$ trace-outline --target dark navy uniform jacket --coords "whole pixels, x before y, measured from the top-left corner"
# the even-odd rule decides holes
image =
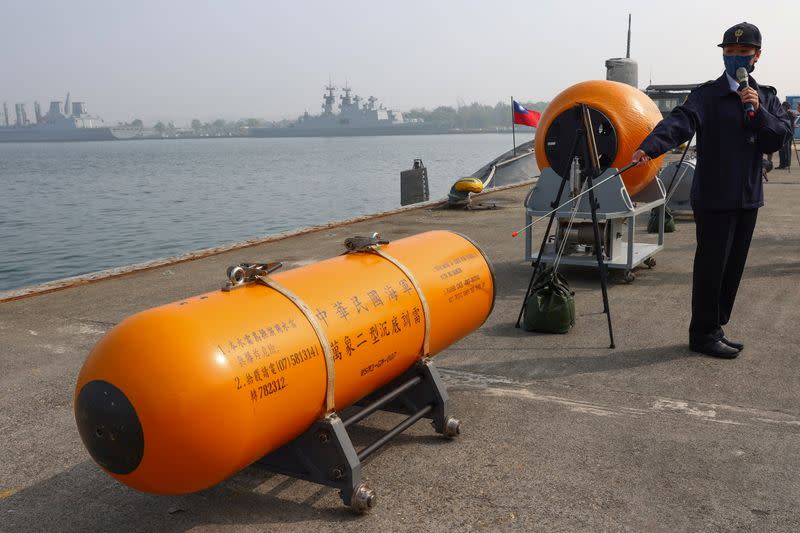
[[[639,147],[649,156],[656,157],[691,139],[693,133],[697,132],[697,160],[691,192],[692,209],[714,211],[757,208],[763,206],[762,169],[762,154],[776,152],[792,135],[789,118],[781,106],[774,88],[757,84],[753,78],[748,79],[750,86],[758,91],[760,106],[753,119],[746,119],[739,94],[732,90],[724,71],[721,77],[695,88],[690,94],[685,103],[677,107],[657,125]]]

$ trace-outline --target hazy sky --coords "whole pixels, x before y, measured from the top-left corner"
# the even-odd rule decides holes
[[[347,80],[360,96],[376,95],[387,107],[400,110],[475,102],[493,104],[512,95],[524,101],[548,100],[574,82],[605,77],[604,60],[625,55],[627,12],[633,13],[632,56],[639,64],[639,84],[688,83],[716,78],[723,71],[719,43],[726,28],[744,19],[760,26],[764,53],[753,77],[778,88],[780,95],[800,94],[800,1],[704,0],[663,2],[607,0],[477,2],[452,0],[354,1],[197,1],[80,1],[0,0],[0,101],[27,103],[30,117],[33,101],[62,100],[67,91],[109,122],[141,118],[147,122],[163,119],[184,123],[191,119],[294,118],[305,110],[317,114],[329,75],[339,87]]]

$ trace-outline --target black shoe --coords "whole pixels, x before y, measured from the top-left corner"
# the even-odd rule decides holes
[[[733,340],[727,338],[723,336],[720,340],[720,341],[728,346],[737,350],[740,351],[743,349],[744,345],[741,341]]]
[[[690,344],[690,350],[694,352],[700,353],[714,357],[728,359],[732,359],[738,357],[739,350],[736,349],[728,345],[721,341],[712,341],[704,344]]]

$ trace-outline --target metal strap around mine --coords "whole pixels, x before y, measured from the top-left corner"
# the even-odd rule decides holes
[[[421,302],[424,318],[424,333],[422,357],[428,357],[430,354],[430,333],[431,329],[430,322],[430,315],[428,303],[420,284],[413,274],[404,264],[394,257],[380,249],[377,244],[363,248],[359,251],[376,254],[387,260],[398,268],[409,280],[416,291]]]
[[[326,393],[326,414],[334,413],[335,407],[334,397],[335,387],[335,366],[330,344],[324,329],[305,302],[291,291],[267,275],[257,275],[255,280],[273,289],[287,298],[302,312],[314,330],[322,347],[325,363],[327,376]]]
[[[373,253],[380,256],[395,265],[409,280],[416,291],[422,305],[424,318],[424,333],[422,358],[430,356],[430,314],[427,300],[421,286],[411,271],[400,261],[384,251],[380,250],[379,245],[388,244],[389,241],[383,240],[379,233],[374,233],[370,236],[356,236],[345,240],[346,254],[353,253]]]

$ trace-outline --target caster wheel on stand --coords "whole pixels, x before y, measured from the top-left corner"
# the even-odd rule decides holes
[[[628,284],[632,283],[635,279],[635,274],[634,272],[630,270],[626,270],[623,275],[623,279],[622,277],[624,283]]]
[[[444,425],[443,436],[449,439],[454,438],[460,434],[460,429],[461,421],[451,416],[447,416]]]
[[[645,265],[652,269],[653,268],[656,266],[656,259],[652,257],[648,257],[644,262]]]
[[[350,506],[355,512],[361,513],[365,513],[373,508],[377,502],[377,497],[375,491],[367,486],[366,484],[362,483],[357,487],[352,496]]]

